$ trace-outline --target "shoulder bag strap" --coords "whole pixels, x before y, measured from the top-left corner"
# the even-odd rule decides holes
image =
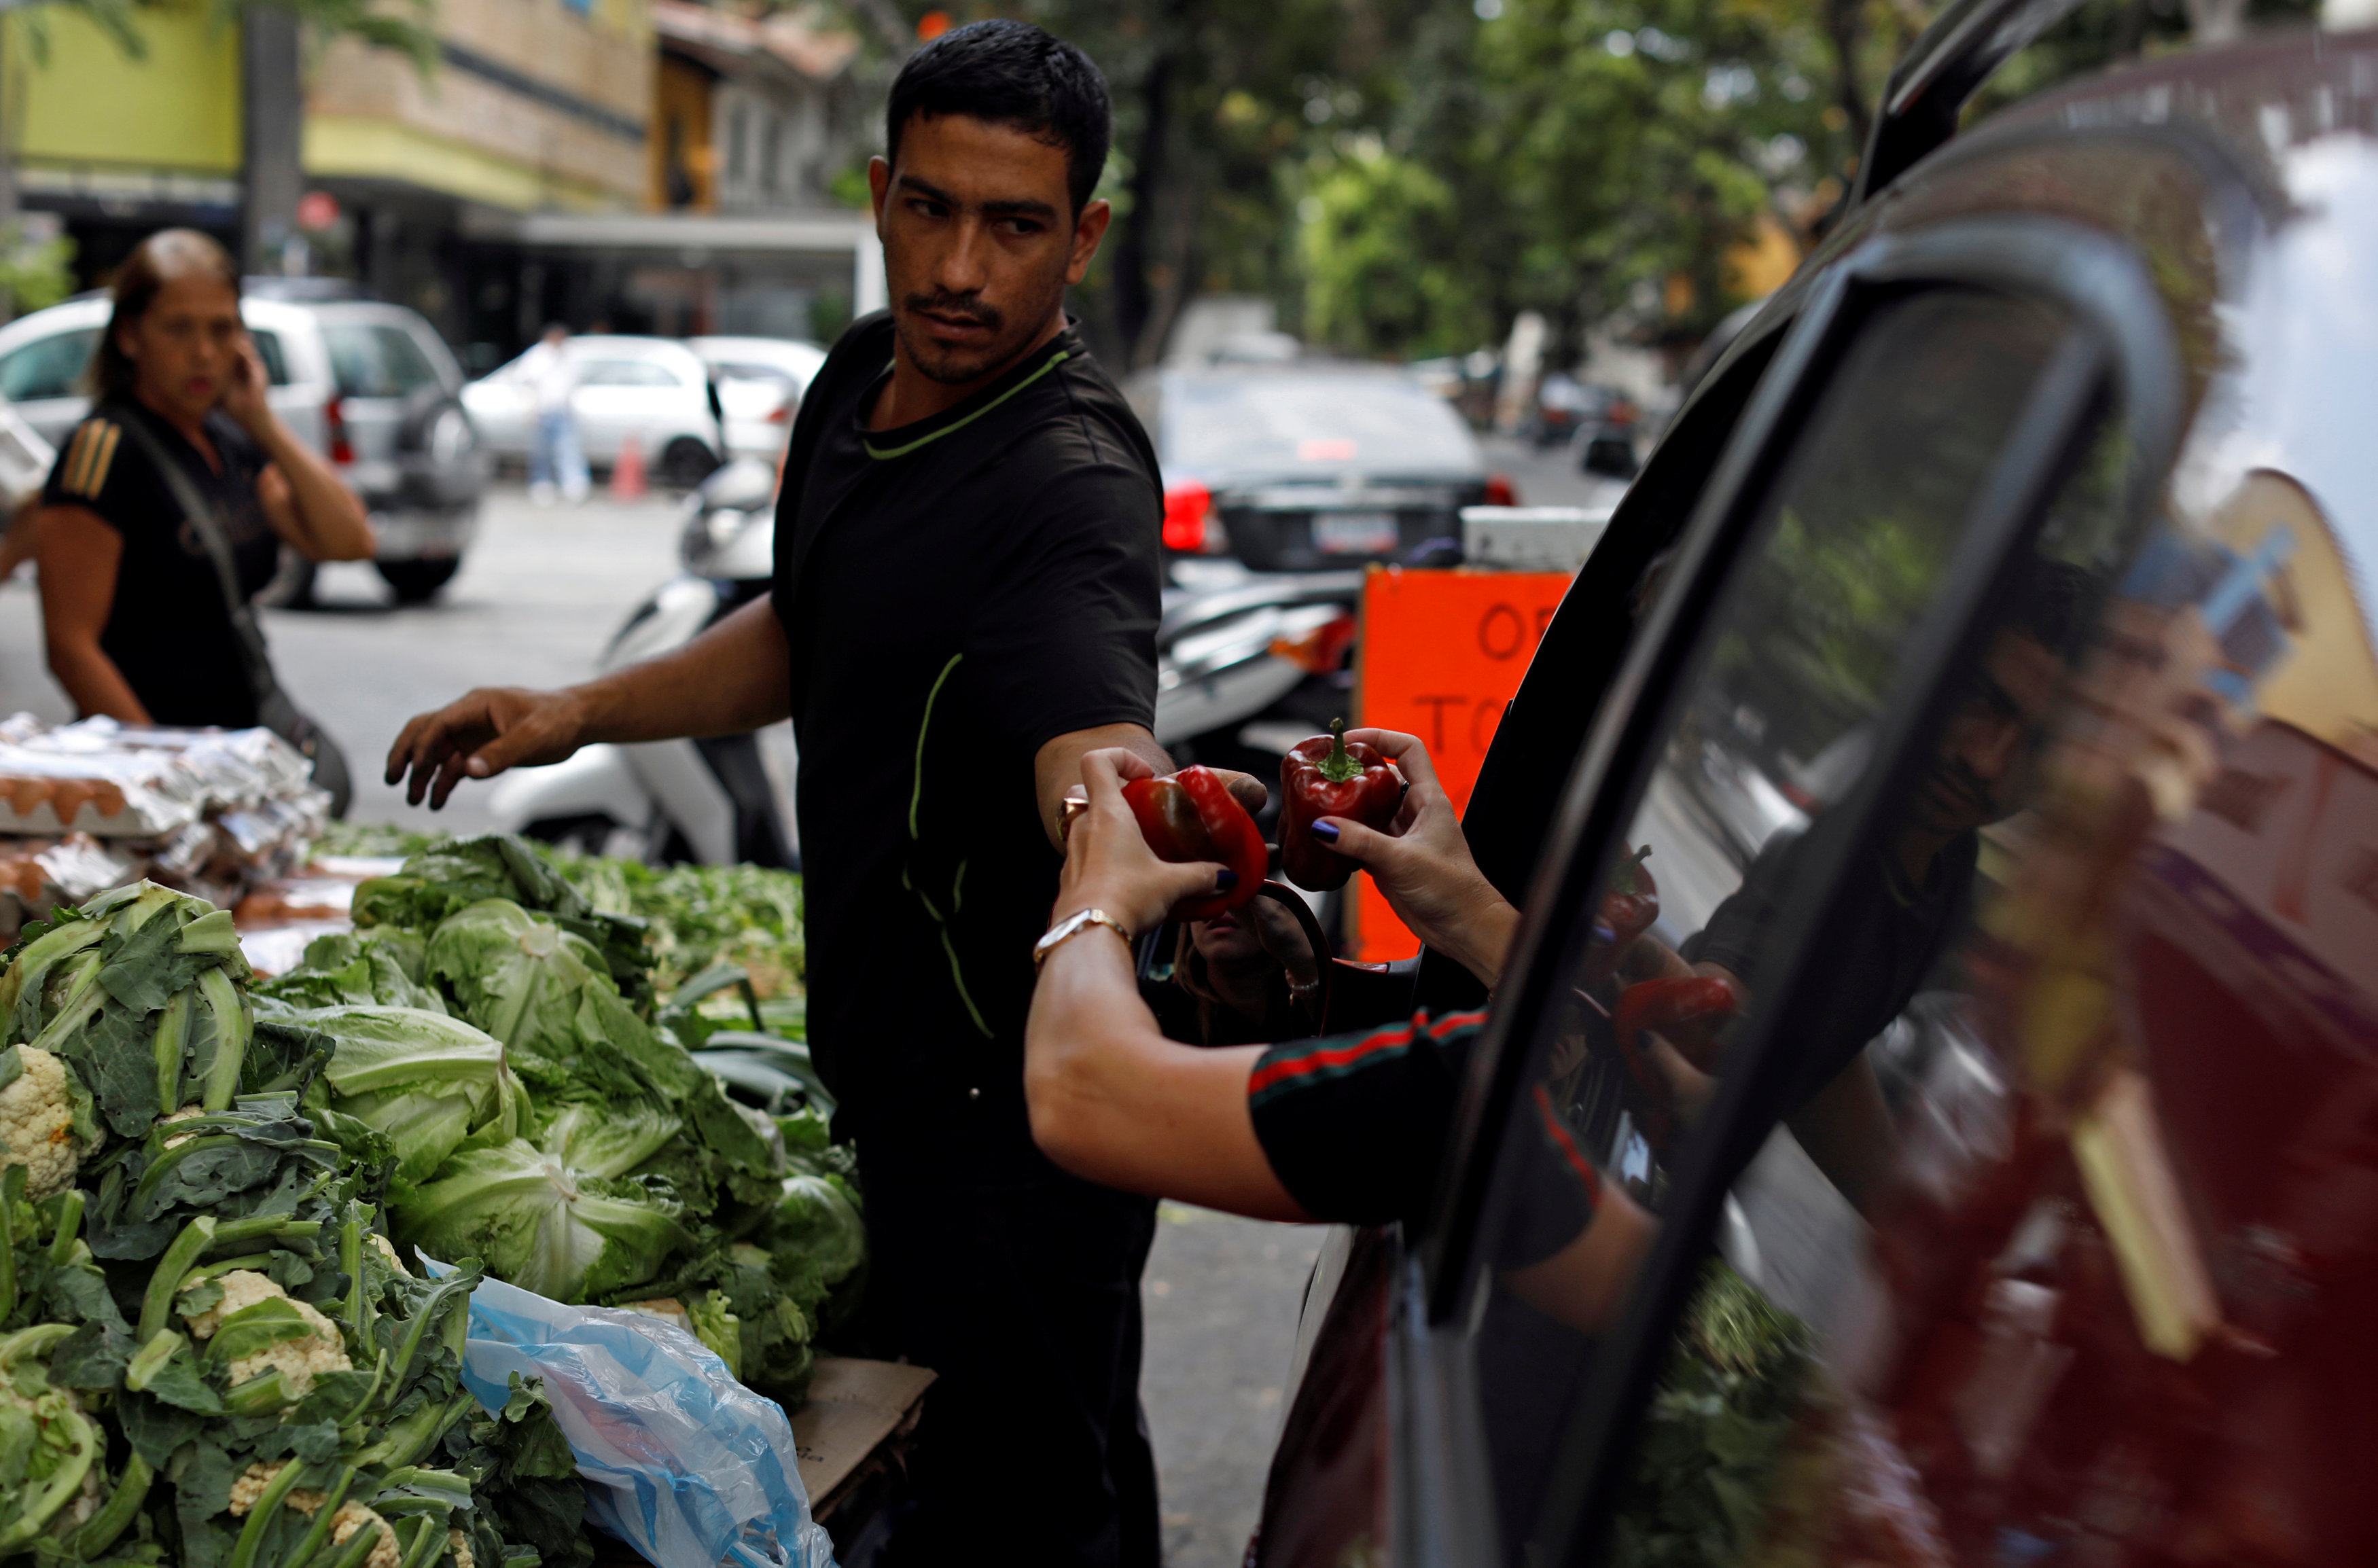
[[[138,414],[129,411],[109,410],[110,415],[139,446],[162,477],[210,558],[234,629],[259,718],[281,705],[283,700],[251,602],[241,590],[232,541],[215,507],[205,498],[185,468]]]

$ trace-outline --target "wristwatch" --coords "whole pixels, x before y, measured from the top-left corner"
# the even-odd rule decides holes
[[[1123,940],[1128,949],[1134,946],[1134,937],[1124,924],[1096,907],[1075,912],[1058,921],[1036,942],[1032,954],[1036,970],[1041,965],[1049,953],[1061,944],[1091,926],[1103,926]]]

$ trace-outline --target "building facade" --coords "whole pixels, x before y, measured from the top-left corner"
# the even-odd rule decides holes
[[[0,38],[0,138],[24,207],[57,212],[76,244],[84,282],[101,283],[140,235],[173,222],[202,227],[244,250],[248,269],[351,277],[375,295],[421,310],[477,371],[492,367],[531,341],[544,322],[677,335],[731,330],[805,337],[868,302],[871,223],[827,194],[866,137],[851,72],[858,41],[803,10],[760,21],[684,0],[483,0],[438,8],[434,68],[346,37],[273,54],[258,21],[222,23],[207,0],[160,0],[133,13],[148,49],[137,61],[75,9],[45,6],[42,59],[22,14],[7,16]],[[287,217],[242,215],[258,191],[287,189]]]

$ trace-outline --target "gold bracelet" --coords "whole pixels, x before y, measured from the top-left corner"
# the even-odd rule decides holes
[[[1125,942],[1127,950],[1135,950],[1135,941],[1128,928],[1119,920],[1096,908],[1089,908],[1065,916],[1050,928],[1036,943],[1032,952],[1036,970],[1040,967],[1049,953],[1064,941],[1091,926],[1101,926],[1112,931]]]

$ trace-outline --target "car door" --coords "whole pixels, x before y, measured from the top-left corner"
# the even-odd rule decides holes
[[[349,481],[374,498],[391,497],[399,488],[399,455],[407,425],[421,415],[425,402],[441,401],[452,383],[404,320],[383,312],[322,312],[320,332],[331,369],[333,389],[354,464]]]
[[[646,462],[654,461],[667,437],[681,433],[691,423],[685,406],[691,395],[672,367],[655,359],[605,353],[592,350],[579,365],[579,382],[571,400],[586,457],[605,464],[616,460],[625,440],[632,435],[642,443]]]
[[[1875,1360],[1871,1278],[1859,1273],[1904,1185],[1893,1156],[1928,1127],[1903,1065],[1981,1060],[1957,1035],[1973,1007],[1958,965],[1994,896],[1979,836],[1987,819],[2024,804],[2038,744],[2074,687],[2090,632],[2132,548],[2173,447],[2180,377],[2156,294],[2131,252],[2086,230],[2008,220],[1870,243],[1829,276],[1766,376],[1679,551],[1647,587],[1655,604],[1570,790],[1459,1116],[1462,1139],[1435,1222],[1401,1250],[1385,1296],[1392,1482],[1368,1536],[1403,1562],[1755,1561],[1771,1538],[1829,1562],[1844,1508],[1899,1472],[1824,1461],[1866,1441],[1867,1428],[1839,1422]],[[1744,863],[1710,797],[1756,778],[1804,813]],[[1643,1011],[1697,963],[1731,972],[1734,1018],[1702,1029]],[[1266,1514],[1266,1560],[1327,1562],[1365,1542],[1295,1526],[1292,1502]],[[1649,846],[1659,917],[1625,951],[1613,940],[1642,910],[1609,902],[1614,869]],[[1580,1195],[1651,1239],[1633,1258],[1592,1252]],[[1918,1119],[1893,1143],[1842,1135],[1898,1113]],[[1831,751],[1829,800],[1795,784]]]
[[[104,325],[94,320],[86,325],[71,326],[14,347],[0,356],[0,398],[5,398],[26,422],[54,446],[62,445],[87,411],[90,401],[82,380]]]

